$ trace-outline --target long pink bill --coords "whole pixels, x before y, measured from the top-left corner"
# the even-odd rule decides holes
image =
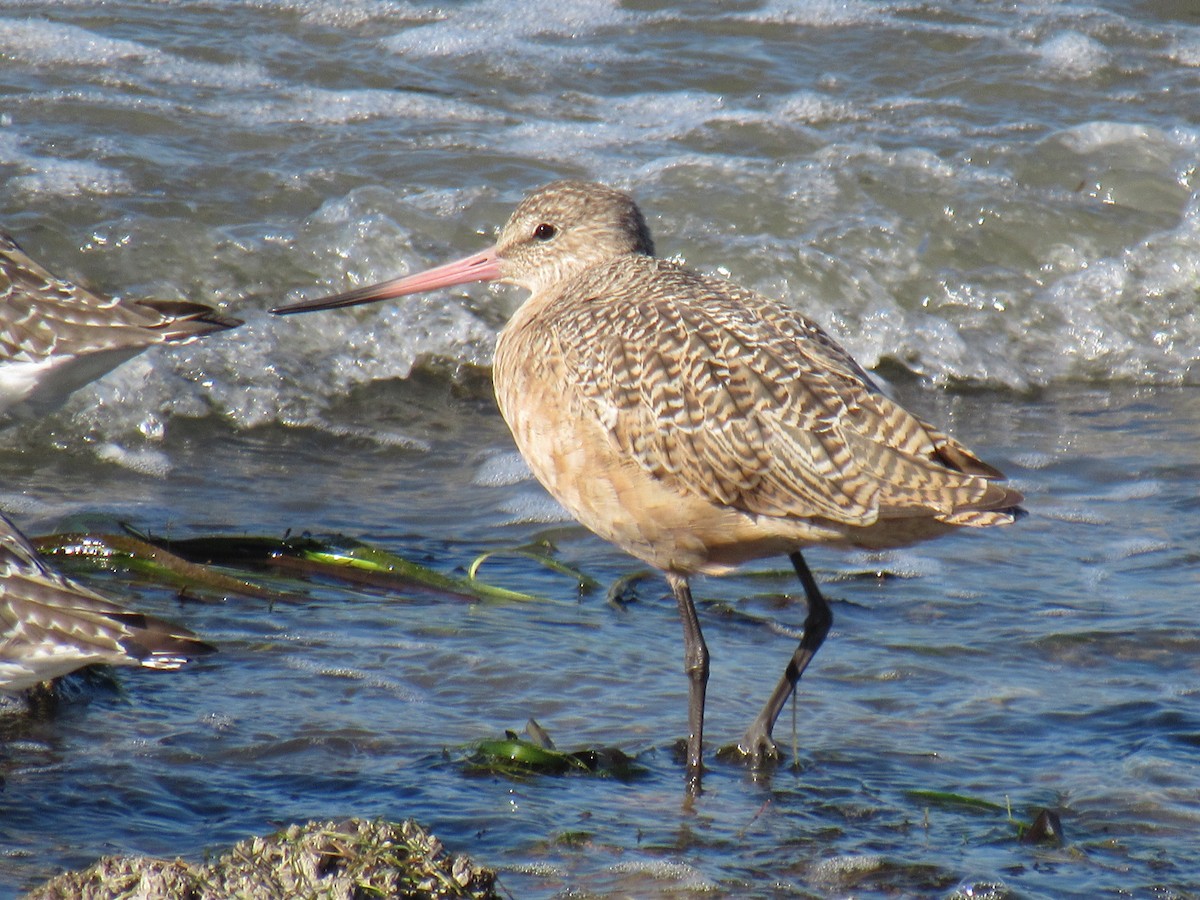
[[[379,301],[461,284],[496,280],[500,275],[500,262],[493,247],[479,253],[418,273],[331,296],[273,308],[272,313],[281,315],[345,307]]]

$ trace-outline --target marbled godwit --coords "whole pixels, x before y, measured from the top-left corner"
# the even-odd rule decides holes
[[[176,670],[196,656],[215,652],[215,648],[199,640],[192,632],[168,622],[121,607],[50,569],[12,522],[0,514],[0,691],[18,692],[90,664],[135,665],[161,670]]]
[[[0,414],[27,416],[43,413],[61,404],[71,392],[101,376],[153,344],[165,342],[185,342],[196,337],[242,324],[241,320],[220,315],[210,307],[192,302],[151,300],[119,301],[102,297],[54,276],[26,255],[12,237],[0,231]]]
[[[804,634],[780,681],[738,746],[757,763],[778,754],[771,734],[776,719],[831,625],[832,615],[800,552],[814,543],[876,549],[903,545],[961,528],[1006,524],[1015,520],[1020,495],[998,483],[1004,477],[961,445],[887,399],[852,357],[810,319],[766,297],[653,256],[653,243],[642,215],[630,196],[595,183],[557,182],[536,190],[519,204],[492,248],[438,268],[335,296],[278,308],[278,313],[345,307],[468,282],[501,280],[532,292],[502,331],[495,350],[494,381],[499,407],[533,473],[556,499],[590,530],[666,573],[682,618],[689,689],[688,787],[699,789],[704,703],[710,661],[687,580],[694,573],[720,574],[750,559],[788,553],[809,602]]]

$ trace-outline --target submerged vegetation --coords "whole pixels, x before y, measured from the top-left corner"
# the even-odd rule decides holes
[[[527,726],[528,740],[520,738],[515,732],[507,731],[504,738],[481,740],[473,746],[466,762],[467,771],[473,774],[499,775],[511,778],[520,778],[533,775],[560,775],[573,773],[627,779],[636,777],[645,771],[634,759],[615,747],[587,748],[566,752],[558,750],[543,729],[531,719]]]
[[[931,809],[955,810],[978,814],[988,817],[1002,814],[1010,826],[1015,829],[1016,836],[1021,843],[1058,846],[1064,843],[1060,816],[1054,810],[1039,808],[1032,811],[1032,822],[1026,822],[1016,818],[1008,801],[1002,805],[982,798],[950,792],[929,790],[908,790],[905,795],[911,800],[924,805],[927,813]]]
[[[239,595],[276,601],[286,600],[293,595],[255,582],[253,572],[336,581],[399,591],[418,591],[446,598],[480,602],[555,602],[548,599],[484,582],[478,576],[480,566],[496,552],[480,555],[464,577],[448,574],[343,535],[210,536],[179,540],[156,538],[125,526],[125,533],[59,533],[36,538],[34,543],[41,554],[111,569],[128,571],[152,581],[173,585],[184,591],[206,594]],[[543,546],[529,546],[503,552],[519,555],[575,580],[581,591],[595,588],[595,580],[551,556],[551,550]]]

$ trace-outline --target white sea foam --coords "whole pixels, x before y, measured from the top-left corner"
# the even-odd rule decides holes
[[[549,524],[574,521],[563,507],[542,491],[531,490],[512,495],[499,509],[508,516],[505,524],[520,524],[524,523]]]
[[[500,120],[500,116],[474,104],[399,90],[358,89],[354,90],[334,90],[311,88],[286,88],[263,96],[243,97],[220,100],[206,106],[209,113],[233,120],[250,127],[272,124],[303,123],[314,125],[339,125],[393,117],[426,122],[451,121],[495,122]]]
[[[43,154],[29,148],[29,138],[22,136],[13,126],[11,131],[0,130],[0,164],[14,166],[20,173],[12,176],[6,184],[10,191],[33,195],[73,196],[83,194],[111,194],[128,192],[132,185],[122,173],[92,160],[66,159],[54,156],[51,147]]]
[[[83,160],[61,160],[31,155],[23,155],[12,158],[34,171],[12,177],[7,184],[11,190],[29,194],[42,195],[72,196],[83,194],[117,194],[130,192],[133,186],[125,176],[102,165]]]
[[[1104,45],[1094,38],[1072,31],[1066,31],[1055,35],[1037,47],[1037,51],[1041,59],[1043,68],[1052,74],[1068,78],[1077,79],[1089,77],[1109,63],[1111,57]]]
[[[1169,59],[1183,66],[1200,67],[1200,37],[1188,36],[1190,37],[1174,42],[1170,47],[1167,53]]]
[[[145,447],[133,448],[120,444],[107,442],[96,446],[96,454],[98,458],[111,462],[145,475],[160,478],[165,477],[171,470],[170,459],[160,450]]]
[[[565,0],[551,4],[515,4],[492,1],[441,7],[437,18],[405,29],[383,42],[390,51],[410,57],[485,57],[491,65],[509,71],[519,70],[528,60],[548,54],[558,58],[587,59],[593,63],[613,55],[591,42],[574,41],[579,35],[646,22],[649,17],[625,11],[615,0]],[[563,43],[543,44],[548,39],[557,39]]]
[[[134,41],[104,36],[75,25],[38,19],[8,19],[0,19],[0,53],[7,57],[45,69],[75,68],[88,72],[86,76],[108,85],[135,85],[140,78],[183,84],[229,87],[268,83],[269,79],[261,65],[248,61],[217,64],[184,59],[173,54]]]
[[[1151,154],[1155,152],[1155,145],[1170,145],[1165,133],[1143,124],[1103,121],[1087,123],[1069,128],[1056,135],[1055,139],[1076,153],[1083,154],[1099,153],[1122,147],[1146,147]]]
[[[253,0],[255,6],[266,9],[296,12],[304,22],[340,28],[350,28],[370,22],[385,21],[404,21],[421,13],[407,5],[382,3],[377,0]],[[204,4],[220,9],[224,6],[209,2]]]
[[[863,2],[865,0],[809,0],[803,3],[788,2],[784,0],[771,0],[757,10],[739,14],[738,18],[774,23],[783,23],[818,28],[859,25],[874,21],[886,20],[897,4]]]
[[[505,486],[529,480],[533,477],[523,458],[516,452],[490,454],[479,466],[473,479],[473,483],[482,486]]]
[[[808,124],[842,121],[857,119],[868,114],[864,111],[856,110],[852,103],[840,101],[814,91],[806,91],[802,90],[781,100],[772,115],[782,122],[797,122]]]
[[[24,19],[0,18],[0,50],[9,59],[47,67],[68,65],[104,68],[132,61],[146,61],[156,56],[156,51],[138,42],[104,36],[77,26],[40,19]]]

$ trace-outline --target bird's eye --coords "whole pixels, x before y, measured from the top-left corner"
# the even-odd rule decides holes
[[[557,228],[551,224],[545,223],[537,225],[533,232],[533,236],[536,240],[543,241],[548,241],[555,237],[557,233]]]

